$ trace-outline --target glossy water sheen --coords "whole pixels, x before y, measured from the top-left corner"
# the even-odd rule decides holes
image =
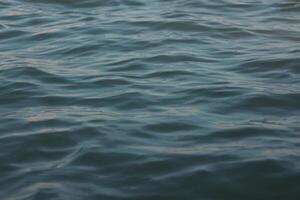
[[[0,200],[277,200],[300,200],[300,8],[300,2],[294,0],[0,0]]]

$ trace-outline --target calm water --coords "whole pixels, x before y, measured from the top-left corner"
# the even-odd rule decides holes
[[[0,0],[0,200],[252,200],[300,200],[300,2],[295,0],[85,0]]]

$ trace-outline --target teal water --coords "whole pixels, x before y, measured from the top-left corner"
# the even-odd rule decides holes
[[[0,0],[0,200],[7,200],[242,200],[300,200],[300,1],[292,0],[144,0]]]

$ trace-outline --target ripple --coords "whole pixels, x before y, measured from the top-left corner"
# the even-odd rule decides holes
[[[257,74],[267,72],[275,71],[279,71],[279,73],[286,73],[290,71],[292,73],[298,73],[298,69],[297,64],[298,60],[297,58],[289,59],[286,58],[282,59],[274,58],[276,59],[248,61],[244,63],[236,69],[238,71],[242,73],[253,73]]]
[[[238,109],[242,109],[244,108],[248,110],[267,109],[271,109],[275,112],[277,110],[281,110],[285,111],[289,110],[292,111],[296,111],[299,109],[298,104],[299,99],[299,95],[297,92],[297,94],[277,95],[274,94],[270,95],[256,95],[243,100],[241,103],[236,105]]]
[[[26,35],[27,33],[27,32],[19,30],[8,30],[4,31],[1,31],[0,34],[0,40],[5,40],[14,38]]]
[[[156,132],[164,133],[180,131],[186,131],[195,129],[198,127],[195,125],[183,123],[174,122],[170,122],[168,123],[163,123],[148,125],[145,126],[144,129]]]

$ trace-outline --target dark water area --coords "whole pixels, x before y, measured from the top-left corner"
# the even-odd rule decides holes
[[[80,0],[0,0],[0,200],[7,200],[242,200],[300,200],[300,1],[290,0]]]

